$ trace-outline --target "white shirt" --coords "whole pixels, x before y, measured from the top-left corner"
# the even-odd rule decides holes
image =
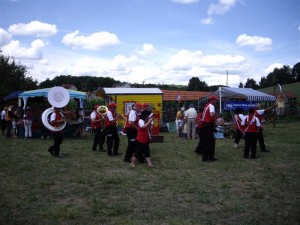
[[[128,118],[128,121],[135,122],[136,120],[136,111],[134,110],[130,110]]]
[[[50,117],[50,122],[55,121],[56,117],[56,113],[54,112],[53,112]],[[63,114],[59,112],[62,117],[63,119]]]
[[[185,112],[185,117],[187,117],[189,119],[195,119],[197,116],[197,110],[196,112],[195,108],[190,108],[186,111]]]
[[[1,113],[1,119],[5,120],[6,118],[6,111],[4,109]]]

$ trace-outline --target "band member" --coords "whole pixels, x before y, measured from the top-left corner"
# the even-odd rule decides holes
[[[53,136],[54,144],[47,150],[51,153],[50,154],[58,158],[62,158],[62,156],[60,154],[60,145],[62,144],[63,140],[63,135],[62,131],[53,131]],[[55,107],[53,112],[50,117],[50,122],[51,126],[56,127],[61,125],[64,121],[64,116],[62,112],[61,114],[61,109]]]
[[[99,149],[100,151],[103,150],[103,145],[105,141],[104,130],[104,128],[105,118],[97,112],[97,107],[98,109],[99,105],[95,105],[94,107],[94,111],[90,114],[91,124],[92,129],[94,134],[94,138],[93,142],[92,151],[96,151],[98,145],[99,145]]]
[[[108,107],[108,111],[106,115],[106,127],[107,137],[106,141],[107,147],[107,153],[109,156],[113,156],[120,155],[119,151],[118,153],[119,147],[119,143],[120,141],[117,128],[117,121],[119,117],[120,116],[116,113],[116,109],[117,105],[115,103],[111,103]]]
[[[125,127],[125,131],[127,135],[128,140],[128,144],[126,152],[124,159],[124,162],[130,162],[133,155],[135,151],[137,143],[136,138],[138,130],[138,126],[139,116],[141,112],[142,108],[142,105],[139,103],[137,103],[133,105],[131,110],[130,111],[127,116]]]
[[[241,125],[245,128],[244,133],[245,131],[245,141],[244,154],[244,158],[249,158],[249,153],[251,149],[251,158],[255,159],[256,157],[256,146],[258,134],[258,131],[261,126],[259,119],[254,115],[255,111],[256,110],[252,107],[250,108],[249,109],[249,115],[244,117],[242,123],[241,121]]]
[[[204,108],[203,117],[203,121],[204,141],[204,150],[202,160],[204,162],[211,162],[216,160],[218,159],[214,157],[215,151],[215,139],[214,135],[216,118],[215,105],[216,104],[218,99],[215,95],[209,97],[209,101],[207,105]]]
[[[270,151],[266,149],[264,141],[263,130],[263,124],[264,120],[263,115],[264,114],[269,111],[277,107],[277,104],[275,104],[265,109],[261,109],[261,104],[259,103],[258,102],[255,106],[255,111],[254,115],[258,118],[261,124],[261,127],[259,129],[259,133],[258,131],[257,137],[261,151],[262,152],[264,152],[269,153]]]
[[[243,126],[242,128],[241,123],[244,117],[243,110],[242,108],[236,108],[234,117],[235,129],[235,133],[234,148],[238,148],[238,145],[240,140],[243,135]]]
[[[140,118],[138,124],[137,144],[137,150],[135,154],[134,154],[132,158],[131,167],[135,167],[136,165],[137,158],[141,156],[145,157],[147,165],[147,167],[153,167],[153,165],[150,159],[150,152],[149,143],[151,143],[151,135],[149,130],[151,126],[153,119],[153,115],[151,111],[145,110],[141,112]]]
[[[200,107],[199,110],[199,112],[196,118],[197,127],[196,128],[200,140],[199,141],[195,151],[198,154],[203,154],[204,148],[204,138],[203,121],[202,122],[203,114],[203,107]]]

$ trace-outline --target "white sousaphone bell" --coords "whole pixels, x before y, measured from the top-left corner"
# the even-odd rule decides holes
[[[70,95],[68,91],[65,88],[57,86],[50,89],[48,93],[48,101],[52,106],[52,107],[45,110],[42,115],[42,121],[44,125],[48,130],[53,131],[60,131],[64,129],[66,125],[66,121],[64,121],[61,125],[53,127],[49,122],[49,116],[54,112],[54,108],[62,108],[68,104],[70,99]]]
[[[102,106],[97,107],[96,111],[101,115],[104,116],[107,114],[108,110],[108,108],[104,105],[100,105]]]

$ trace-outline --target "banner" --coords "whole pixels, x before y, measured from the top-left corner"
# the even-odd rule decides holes
[[[257,102],[241,101],[226,101],[224,104],[224,110],[236,110],[236,108],[241,108],[245,110],[245,111],[249,109],[251,107],[255,107],[255,105]]]

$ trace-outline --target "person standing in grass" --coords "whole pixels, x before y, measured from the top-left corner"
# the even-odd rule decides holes
[[[198,154],[203,154],[204,146],[204,139],[203,122],[203,107],[200,107],[199,110],[199,112],[196,118],[197,127],[196,129],[199,136],[199,141],[195,151]]]
[[[32,128],[33,118],[33,114],[31,108],[28,106],[27,105],[24,117],[24,124],[25,134],[25,138],[31,138],[32,136]]]
[[[187,127],[187,138],[190,139],[195,139],[196,127],[196,123],[197,111],[195,109],[193,104],[190,104],[189,107],[189,109],[185,111],[184,117],[186,121]]]
[[[256,157],[256,146],[259,128],[261,127],[261,124],[258,118],[254,115],[255,111],[256,110],[252,107],[250,108],[249,109],[249,115],[244,117],[241,123],[241,124],[244,128],[245,136],[244,158],[249,158],[249,153],[251,150],[251,158],[255,159]]]
[[[105,120],[97,111],[99,105],[95,105],[94,107],[94,111],[90,114],[91,124],[91,125],[94,135],[92,150],[92,151],[96,151],[96,150],[99,144],[99,149],[100,151],[103,150],[103,145],[105,141],[104,130],[103,132]]]
[[[212,162],[217,160],[218,159],[214,157],[215,151],[215,139],[214,135],[216,118],[215,106],[217,102],[218,98],[213,95],[209,97],[209,101],[207,105],[204,107],[203,116],[203,120],[204,140],[204,150],[202,160],[204,162]]]
[[[135,151],[137,145],[137,141],[136,139],[138,131],[138,126],[139,116],[140,114],[142,109],[142,105],[139,103],[135,103],[130,111],[127,115],[125,126],[125,128],[124,130],[127,136],[128,142],[128,147],[127,145],[126,153],[124,157],[124,162],[131,162],[131,159]]]
[[[149,143],[151,143],[151,135],[149,130],[152,125],[153,117],[153,115],[151,111],[145,110],[141,112],[140,118],[138,124],[137,145],[137,149],[132,158],[131,167],[136,167],[136,164],[137,158],[145,157],[147,165],[147,167],[153,167],[153,165],[150,159],[150,152]]]
[[[235,129],[235,134],[234,147],[235,149],[238,148],[239,143],[240,139],[244,136],[243,133],[243,129],[241,125],[241,123],[244,117],[243,110],[244,112],[243,108],[238,108],[240,107],[236,108],[234,117]]]
[[[5,135],[5,132],[4,134],[6,127],[6,121],[7,107],[4,107],[4,108],[1,113],[1,129],[2,135]]]
[[[120,141],[117,128],[117,120],[119,119],[119,115],[117,114],[116,109],[117,105],[114,103],[110,103],[108,106],[108,111],[106,115],[106,127],[107,137],[106,141],[107,147],[107,154],[110,156],[116,156],[122,154],[118,152],[119,150],[119,143]]]
[[[272,110],[278,106],[278,104],[275,104],[265,109],[261,109],[261,104],[259,103],[258,102],[255,106],[255,115],[259,120],[262,125],[264,121],[263,117],[263,113],[264,114]],[[270,151],[266,149],[265,143],[264,143],[263,126],[261,126],[257,135],[257,137],[259,144],[261,152],[264,152],[269,153]]]
[[[53,131],[53,138],[54,144],[47,150],[51,153],[50,154],[58,158],[62,158],[62,156],[60,154],[60,145],[62,144],[63,140],[63,132],[61,131]],[[64,116],[62,112],[61,113],[61,108],[56,108],[55,106],[54,111],[50,116],[50,122],[51,126],[56,127],[60,126],[64,121]]]

